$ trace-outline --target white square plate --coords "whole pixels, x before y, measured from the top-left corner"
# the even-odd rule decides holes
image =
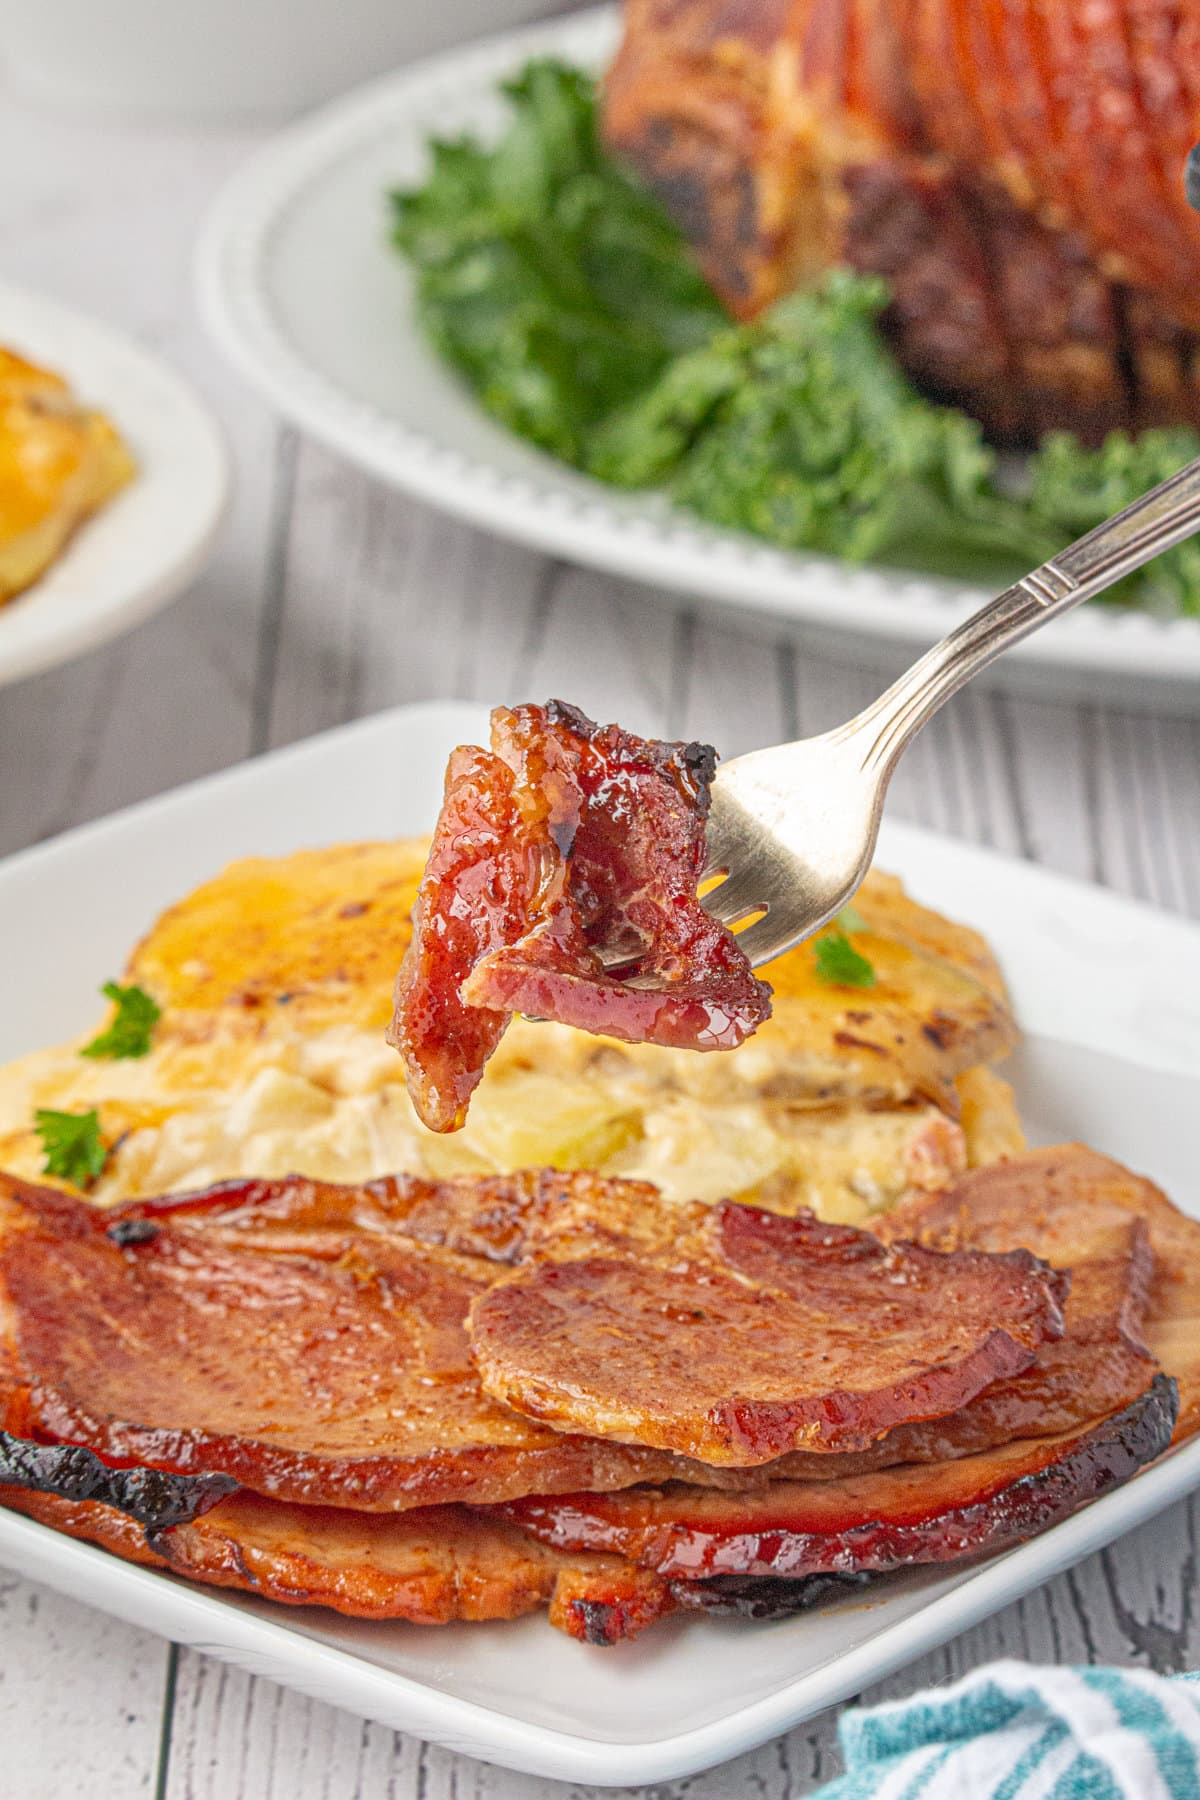
[[[767,1625],[693,1618],[671,1620],[638,1643],[609,1652],[573,1644],[537,1618],[506,1625],[429,1628],[355,1621],[214,1594],[129,1565],[0,1510],[0,1562],[122,1617],[382,1723],[513,1768],[580,1782],[633,1785],[690,1774],[753,1747],[955,1635],[1200,1485],[1200,1443],[1193,1444],[1026,1546],[962,1572],[913,1571],[878,1597]],[[431,828],[449,748],[485,732],[483,709],[451,703],[407,707],[326,735],[76,831],[0,865],[0,937],[5,1003],[0,1021],[0,1057],[8,1058],[81,1029],[92,1019],[96,987],[113,974],[155,913],[234,857],[362,837],[415,834]],[[1157,1178],[1182,1205],[1200,1213],[1200,930],[1175,918],[992,854],[896,826],[885,830],[880,861],[904,876],[917,897],[985,931],[1002,959],[1026,1036],[1014,1069],[1024,1116],[1035,1140],[1080,1137]]]

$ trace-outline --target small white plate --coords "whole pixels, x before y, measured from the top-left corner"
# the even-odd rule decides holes
[[[423,179],[429,137],[471,132],[493,137],[506,115],[496,85],[533,55],[553,55],[599,71],[617,42],[617,16],[607,8],[499,36],[392,74],[323,109],[281,135],[235,176],[208,219],[197,259],[202,308],[216,339],[242,372],[291,420],[373,474],[467,520],[554,554],[748,614],[876,640],[883,646],[930,644],[983,600],[983,592],[927,577],[779,551],[739,534],[707,527],[653,494],[626,494],[572,471],[491,422],[426,344],[415,318],[408,270],[388,243],[387,191]],[[1115,697],[1182,712],[1200,712],[1200,620],[1162,621],[1090,605],[1017,646],[986,678],[1078,698]]]
[[[216,424],[191,390],[164,363],[108,327],[55,300],[0,282],[0,343],[66,377],[80,402],[108,413],[128,443],[139,464],[136,478],[75,534],[62,555],[29,590],[0,608],[0,686],[66,661],[138,623],[177,594],[203,567],[223,515],[228,487],[227,457]]]
[[[122,1562],[0,1510],[0,1562],[115,1614],[341,1707],[505,1766],[586,1784],[639,1784],[679,1777],[737,1755],[866,1686],[987,1616],[1200,1485],[1200,1443],[1193,1443],[1056,1528],[1005,1556],[955,1572],[911,1571],[883,1594],[768,1625],[695,1618],[670,1620],[637,1643],[607,1651],[573,1644],[538,1617],[511,1624],[431,1628],[363,1622],[208,1592]],[[0,864],[0,1059],[82,1030],[94,1014],[94,996],[157,911],[236,856],[429,829],[449,749],[486,731],[482,709],[450,704],[407,707],[322,736],[71,833]],[[1014,1070],[1026,1123],[1041,1142],[1077,1136],[1153,1175],[1185,1206],[1195,1209],[1200,1147],[1200,929],[1099,890],[909,828],[885,827],[880,860],[904,875],[916,896],[986,931],[1003,961],[1026,1037]]]

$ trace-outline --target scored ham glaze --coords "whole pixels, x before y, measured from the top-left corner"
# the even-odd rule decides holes
[[[449,760],[443,804],[414,914],[414,933],[398,978],[389,1040],[402,1052],[414,1107],[429,1129],[450,1132],[463,1124],[469,1099],[514,1012],[621,1039],[699,1050],[732,1050],[770,1015],[769,989],[754,976],[732,933],[707,913],[695,896],[705,863],[705,828],[716,755],[706,746],[640,739],[616,726],[598,727],[575,708],[554,701],[492,712],[492,750],[460,747]]]

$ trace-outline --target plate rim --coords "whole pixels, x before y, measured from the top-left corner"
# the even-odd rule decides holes
[[[215,342],[247,381],[291,422],[373,476],[460,519],[548,554],[730,609],[733,614],[872,639],[886,645],[929,643],[987,597],[987,589],[878,565],[850,565],[811,553],[791,553],[712,526],[641,493],[644,510],[625,515],[620,491],[578,473],[489,422],[523,454],[528,470],[517,475],[455,445],[453,428],[439,439],[351,393],[292,341],[271,303],[271,241],[314,183],[391,132],[413,127],[413,113],[440,87],[480,97],[521,59],[540,52],[588,59],[615,27],[616,9],[608,5],[494,34],[372,80],[292,124],[255,152],[220,191],[204,220],[195,251],[195,279],[201,315]],[[1200,621],[1096,608],[1073,614],[1015,646],[1011,656],[1028,667],[1065,674],[1096,673],[1150,679],[1168,691],[1200,677]],[[426,347],[418,353],[440,368]]]
[[[122,429],[120,402],[95,394],[88,365],[108,359],[150,381],[165,404],[165,425],[144,463],[161,456],[173,433],[187,431],[191,457],[196,459],[190,520],[168,555],[165,547],[153,568],[125,590],[117,579],[106,600],[73,619],[55,620],[52,610],[68,596],[74,558],[86,556],[89,528],[105,524],[117,535],[142,529],[138,476],[93,520],[86,520],[38,581],[0,608],[0,687],[62,666],[143,622],[186,588],[206,565],[229,512],[232,494],[231,462],[225,434],[194,386],[165,358],[142,345],[131,333],[61,298],[0,276],[0,334],[17,349],[63,373],[84,404],[99,404]],[[8,618],[22,620],[21,607],[46,608],[38,628],[13,646],[6,642]],[[118,522],[122,502],[130,507],[131,519]],[[33,321],[11,326],[8,314]],[[65,578],[68,594],[57,591]]]
[[[608,1786],[674,1779],[708,1768],[766,1741],[947,1640],[1144,1521],[1200,1484],[1200,1442],[1181,1447],[1128,1484],[1028,1543],[982,1564],[951,1589],[852,1649],[843,1651],[713,1722],[655,1739],[616,1742],[529,1721],[372,1662],[353,1650],[311,1638],[285,1617],[265,1617],[224,1597],[121,1562],[16,1515],[0,1512],[0,1561],[93,1604],[323,1699],[518,1771]],[[429,701],[397,706],[193,781],[0,860],[0,889],[52,873],[56,862],[137,827],[165,830],[174,812],[238,786],[265,784],[282,765],[297,768],[348,747],[369,768],[379,768],[378,750],[391,740],[390,768],[401,736],[436,730],[447,737],[476,730],[487,709],[471,701]],[[1139,930],[1151,915],[1190,950],[1200,949],[1200,926],[1093,884],[1066,877],[1022,859],[913,826],[893,826],[893,841],[930,842],[973,861],[1002,862],[1043,890],[1067,897],[1084,894],[1132,917]]]

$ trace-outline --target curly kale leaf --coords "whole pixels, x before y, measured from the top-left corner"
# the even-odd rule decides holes
[[[395,242],[414,265],[420,316],[435,345],[472,385],[486,409],[510,428],[571,463],[582,463],[590,430],[613,410],[652,385],[672,357],[710,338],[723,321],[719,304],[690,260],[679,234],[657,203],[624,175],[599,144],[593,83],[586,75],[552,61],[537,61],[505,88],[513,119],[495,149],[486,149],[472,138],[432,145],[432,175],[422,188],[392,195]]]

